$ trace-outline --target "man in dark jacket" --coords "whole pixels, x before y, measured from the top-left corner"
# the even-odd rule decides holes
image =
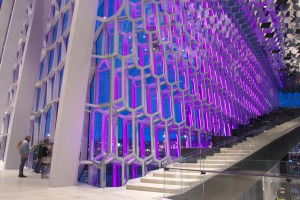
[[[29,143],[31,139],[31,136],[27,135],[29,136],[26,136],[24,140],[19,144],[18,143],[19,152],[21,157],[21,161],[19,169],[19,173],[18,177],[24,178],[26,177],[23,173],[24,167],[28,159],[29,151]]]
[[[41,142],[37,147],[36,151],[37,155],[36,160],[36,164],[34,169],[35,173],[39,173],[41,172],[41,168],[42,152],[43,145]]]
[[[48,175],[50,167],[51,161],[51,146],[49,144],[49,140],[47,139],[45,139],[44,144],[42,148],[42,156],[41,163],[42,161],[41,170],[41,176],[42,180],[44,178],[49,178]]]

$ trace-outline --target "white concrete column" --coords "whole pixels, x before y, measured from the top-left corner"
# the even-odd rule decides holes
[[[33,19],[26,47],[25,46],[23,64],[20,68],[19,84],[16,95],[16,99],[14,107],[11,117],[11,124],[8,131],[8,135],[7,146],[4,159],[5,161],[4,165],[5,169],[14,169],[18,168],[19,164],[19,154],[16,145],[20,139],[23,139],[28,132],[29,120],[34,100],[35,84],[37,80],[40,69],[40,61],[41,53],[43,45],[44,34],[46,27],[49,12],[50,8],[50,0],[36,0],[36,8],[33,15]]]
[[[8,88],[12,82],[12,76],[13,66],[16,59],[16,55],[18,48],[18,44],[23,22],[26,14],[26,10],[27,0],[16,1],[12,0],[4,0],[3,3],[0,14],[0,73],[0,127],[2,127],[2,121],[7,101]],[[6,46],[2,50],[4,43]],[[8,24],[10,19],[11,17],[10,24]],[[8,32],[6,31],[8,27]],[[1,57],[2,52],[2,59]]]
[[[50,186],[55,187],[59,187],[76,185],[77,181],[80,149],[84,119],[84,114],[89,73],[91,66],[91,57],[94,34],[94,29],[98,4],[98,0],[77,0],[75,4],[73,19],[71,27],[70,38],[63,80],[56,129],[52,158],[50,177]]]
[[[4,44],[10,20],[13,9],[14,4],[15,0],[3,0],[1,9],[0,10],[0,46],[0,59],[1,61],[1,57]],[[25,9],[24,10],[25,12]]]

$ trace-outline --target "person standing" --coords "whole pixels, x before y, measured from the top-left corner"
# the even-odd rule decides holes
[[[41,142],[37,147],[37,153],[36,164],[34,170],[35,173],[41,173],[41,166],[42,162],[41,164],[42,156],[42,151],[43,145]]]
[[[29,151],[29,143],[31,139],[31,136],[29,135],[27,135],[24,140],[19,142],[18,147],[21,158],[21,161],[19,169],[19,173],[18,177],[23,178],[27,177],[23,174],[24,167],[28,159]]]
[[[41,170],[41,176],[42,180],[44,178],[48,178],[49,171],[51,162],[51,147],[49,143],[49,140],[47,139],[45,139],[44,144],[42,148],[42,157],[41,161],[42,165]]]

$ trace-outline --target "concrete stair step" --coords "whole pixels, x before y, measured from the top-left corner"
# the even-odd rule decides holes
[[[199,172],[199,168],[186,168],[188,167],[184,168],[176,167],[171,167],[173,168],[169,168],[168,172],[175,172],[179,174],[184,173],[188,173],[197,175],[201,172]]]
[[[163,177],[174,178],[178,178],[195,179],[201,179],[203,178],[203,174],[202,176],[199,172],[185,172],[181,170],[180,171],[170,170],[169,171],[159,172],[155,172],[153,173],[153,177]]]
[[[234,155],[224,154],[217,154],[212,157],[221,158],[226,158],[229,159],[227,158],[231,159],[229,158],[236,159],[243,158],[243,157],[247,155],[247,154]]]
[[[265,141],[264,140],[266,137],[266,139],[269,138],[269,136],[265,137],[259,137],[258,136],[254,138],[246,138],[246,140],[242,142],[256,141],[259,142]]]
[[[271,136],[265,135],[259,135],[259,136],[248,138],[246,138],[246,141],[254,141],[262,139],[267,139]]]
[[[228,159],[232,158],[233,159],[237,159],[243,157],[239,155],[232,156],[216,154],[217,155],[210,156],[212,157],[221,159],[224,158],[225,160]],[[207,158],[211,157],[209,156],[207,157],[205,158]]]
[[[242,156],[246,154],[247,153],[242,153],[228,152],[223,152],[219,153],[215,153],[214,156]]]
[[[191,171],[195,174],[199,173],[200,175],[200,170],[204,170],[217,171],[221,170],[226,165],[213,166],[215,167],[209,166],[204,166],[200,165],[198,166],[191,167],[193,166],[187,167],[189,166],[183,167],[173,167],[168,170],[170,170],[178,173],[182,173],[191,172]]]
[[[255,137],[251,138],[249,138],[250,139],[256,140],[259,139],[267,139],[273,136],[273,134],[261,134],[263,135],[259,135]],[[248,140],[248,137],[247,139]]]
[[[239,145],[238,145],[232,148],[237,148],[238,146],[241,150],[242,148],[249,149],[256,148],[262,146],[258,144],[241,144]]]
[[[259,147],[264,145],[266,143],[256,143],[250,142],[252,143],[243,143],[238,146],[248,147],[246,146],[253,147]]]
[[[193,172],[197,172],[200,173],[199,170],[218,170],[222,169],[229,164],[205,164],[201,163],[193,164],[189,165],[187,162],[187,165],[182,166],[180,165],[176,165],[170,168],[174,171],[176,171],[176,168],[181,174],[181,170],[183,172],[189,172],[191,170],[196,170]]]
[[[144,183],[162,184],[169,185],[177,185],[188,186],[192,186],[201,182],[200,179],[193,179],[179,178],[175,178],[157,177],[143,177],[142,179],[141,177],[141,182]]]
[[[168,178],[182,178],[191,179],[195,179],[195,175],[196,175],[196,177],[202,180],[208,174],[201,174],[201,171],[218,171],[223,170],[223,168],[217,169],[219,168],[178,168],[174,167],[174,168],[167,170],[170,172],[175,172],[177,173],[176,177],[173,176],[168,174],[165,176]],[[186,173],[193,174],[194,176],[186,176],[185,172]],[[180,176],[181,172],[183,175],[183,177]]]
[[[240,145],[233,148],[240,149],[254,150],[261,147],[263,145]]]
[[[240,143],[233,146],[232,148],[239,146],[241,147],[241,146],[245,147],[249,147],[258,146],[259,144],[252,142],[250,143]]]
[[[231,148],[233,149],[246,150],[252,150],[258,147],[257,145],[235,145]]]
[[[177,163],[173,164],[173,167],[184,168],[193,168],[197,169],[208,168],[218,168],[218,169],[223,166],[225,166],[228,164],[224,163],[216,163],[210,164],[203,162],[205,163]]]
[[[238,159],[235,157],[225,157],[213,156],[209,156],[205,158],[207,159],[205,160],[232,160],[236,161]]]
[[[262,144],[266,143],[266,140],[263,140],[259,139],[260,140],[245,141],[239,144]]]
[[[236,161],[237,160],[209,160],[204,159],[200,160],[197,160],[197,163],[205,163],[212,164],[216,163],[217,164],[221,164],[226,163],[224,164],[229,164]]]
[[[238,152],[236,153],[241,152],[245,152],[249,153],[251,151],[244,149],[246,150],[239,149],[225,148],[221,148],[220,151],[223,152]]]
[[[179,194],[183,192],[187,191],[188,187],[187,186],[175,185],[156,184],[152,183],[137,183],[135,184],[128,184],[126,185],[126,189],[133,190],[145,191],[154,192],[166,193],[175,194]]]

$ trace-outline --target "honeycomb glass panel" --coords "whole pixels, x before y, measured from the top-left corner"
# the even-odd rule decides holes
[[[111,143],[104,152],[100,150],[93,154],[101,166],[109,170],[116,169],[115,175],[119,178],[113,179],[103,172],[99,187],[122,185],[129,179],[144,175],[150,167],[145,166],[158,165],[173,157],[181,156],[180,148],[206,148],[211,145],[212,135],[221,136],[231,136],[231,131],[240,124],[248,124],[250,119],[272,111],[278,105],[278,101],[266,94],[269,89],[276,91],[278,84],[266,78],[265,84],[257,78],[265,74],[271,75],[248,44],[247,38],[239,31],[239,27],[233,20],[220,1],[214,2],[205,1],[143,0],[126,0],[121,1],[99,0],[94,32],[91,71],[89,83],[87,106],[91,108],[91,104],[101,110],[99,116],[99,122],[96,127],[92,118],[88,119],[90,127],[94,127],[94,132],[108,134],[103,141]],[[95,142],[91,137],[90,146]],[[88,177],[92,181],[95,174]],[[82,134],[90,134],[87,130]]]

